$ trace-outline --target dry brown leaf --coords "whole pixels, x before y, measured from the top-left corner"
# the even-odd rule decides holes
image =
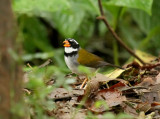
[[[140,96],[141,100],[144,102],[152,103],[155,102],[160,102],[160,96],[158,92],[144,92],[143,95]]]
[[[160,90],[160,84],[156,84],[153,86],[147,87],[149,88],[151,92],[159,92]]]
[[[121,105],[124,110],[124,112],[133,116],[136,117],[138,116],[138,114],[135,108],[132,106],[130,106],[134,104],[135,103],[130,104],[126,103],[122,103]]]
[[[140,111],[144,111],[145,113],[151,109],[151,103],[145,102],[140,103],[138,104],[136,109]]]
[[[120,104],[124,101],[126,101],[126,97],[121,95],[123,94],[121,92],[116,90],[111,90],[105,89],[103,90],[102,90],[97,94],[96,98],[99,100],[105,100],[106,101],[108,106],[110,107],[115,106]]]
[[[114,84],[116,85],[111,86],[110,89],[119,88],[117,89],[124,87],[126,87],[128,83],[127,81],[120,79],[113,79],[109,78],[102,74],[98,73],[97,72],[96,76],[92,77],[92,79],[88,82],[86,87],[85,94],[86,95],[91,98],[95,96],[99,90],[100,85],[107,83],[110,81],[119,81],[119,83],[116,83],[119,85]]]
[[[84,90],[80,90],[79,88],[79,90],[75,90],[69,91],[64,88],[58,88],[54,90],[48,95],[48,99],[52,99],[56,100],[61,99],[65,99],[70,98],[71,100],[72,97],[79,96],[84,94]]]
[[[160,72],[156,77],[156,84],[160,84]]]
[[[50,99],[51,99],[67,96],[65,95],[69,95],[69,91],[65,90],[67,89],[62,88],[58,88],[54,90],[48,95],[49,100]]]
[[[138,84],[138,86],[142,86],[147,87],[155,84],[155,82],[152,77],[148,77],[144,78],[142,82]]]
[[[78,119],[85,119],[86,115],[86,110],[84,109],[79,109],[77,113],[76,108],[77,107],[73,107],[70,103],[70,101],[60,101],[56,102],[56,109],[51,112],[53,113],[55,118],[58,119],[73,119],[71,118]]]
[[[111,107],[119,105],[124,101],[126,101],[126,97],[121,95],[123,94],[120,92],[120,91],[112,89],[104,89],[100,91],[99,91],[95,97],[91,99],[90,97],[86,102],[86,107],[93,112],[100,113],[104,113],[102,112],[106,111],[106,107],[103,105],[101,105],[101,106],[97,108],[96,106],[95,108],[95,105],[97,101],[101,101],[106,102],[107,106],[111,108]]]

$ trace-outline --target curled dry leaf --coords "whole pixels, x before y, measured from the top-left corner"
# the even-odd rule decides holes
[[[107,88],[112,89],[119,89],[123,87],[127,87],[128,82],[124,80],[120,79],[113,79],[109,78],[102,74],[98,73],[93,77],[92,77],[90,81],[88,82],[86,87],[85,94],[86,95],[91,98],[92,97],[94,97],[97,93],[99,90],[100,85],[105,84],[111,81],[118,81],[120,82],[110,87]]]
[[[58,88],[54,90],[48,95],[48,99],[51,99],[56,101],[65,100],[69,100],[73,98],[73,97],[77,97],[83,95],[84,94],[84,90],[75,90],[69,91],[63,88]]]
[[[139,110],[141,112],[142,111],[146,113],[147,111],[151,109],[151,103],[146,102],[142,103],[144,102],[140,103],[137,105],[136,111],[137,110]]]
[[[126,97],[121,95],[123,94],[119,91],[117,90],[113,90],[105,89],[100,91],[99,92],[96,97],[96,99],[101,100],[105,100],[106,101],[108,106],[110,107],[115,106],[120,104],[124,101],[126,101]]]
[[[121,105],[125,113],[129,114],[135,117],[137,117],[138,116],[138,112],[136,110],[134,106],[134,103],[129,103],[125,102],[127,103],[122,103]]]
[[[142,82],[138,84],[138,86],[142,86],[147,87],[153,85],[155,85],[155,80],[154,82],[153,77],[148,77],[144,78]]]
[[[106,102],[107,106],[111,108],[111,107],[119,105],[124,101],[126,101],[126,97],[121,95],[123,94],[120,92],[120,91],[112,89],[104,89],[100,91],[99,91],[95,97],[93,98],[95,99],[90,100],[90,98],[87,102],[87,105],[85,106],[89,106],[86,108],[89,108],[91,111],[101,113],[105,111],[106,111],[106,107],[103,105],[101,105],[101,106],[97,108],[96,106],[95,108],[95,104],[97,101],[101,101]]]
[[[109,82],[111,80],[113,80],[109,78],[103,75],[104,74],[97,73],[96,75],[92,77],[90,81],[88,81],[85,91],[85,95],[86,95],[90,98],[94,97],[97,93],[99,90],[100,85],[104,83]]]

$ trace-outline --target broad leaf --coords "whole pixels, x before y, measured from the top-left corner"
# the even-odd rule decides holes
[[[68,1],[66,0],[14,0],[13,3],[13,7],[14,11],[15,11],[19,13],[31,13],[32,10],[32,12],[35,11],[33,12],[41,11],[54,12],[60,10],[66,9],[70,7],[70,5]]]
[[[153,0],[111,0],[108,2],[104,2],[109,5],[123,6],[124,7],[135,8],[143,10],[149,14],[151,14],[151,9]]]
[[[134,11],[130,11],[134,19],[139,26],[140,28],[147,36],[143,41],[140,46],[142,49],[142,44],[147,44],[145,45],[144,45],[145,49],[148,49],[150,47],[155,48],[157,53],[158,53],[160,52],[156,49],[159,49],[160,39],[159,41],[160,37],[160,29],[159,31],[160,27],[160,23],[159,21],[160,17],[160,13],[159,8],[160,4],[159,0],[154,0],[152,10],[152,16],[150,16],[144,12],[139,10]]]
[[[47,52],[53,50],[53,49],[49,42],[46,28],[45,27],[39,20],[39,19],[32,17],[28,17],[24,15],[19,18],[20,21],[19,26],[21,30],[21,34],[24,40],[24,49],[29,52],[32,53],[30,52],[35,52],[37,49],[41,51],[45,51]]]

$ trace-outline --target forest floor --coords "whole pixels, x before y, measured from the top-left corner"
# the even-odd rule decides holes
[[[85,89],[80,89],[81,82],[77,82],[71,85],[73,90],[69,91],[62,87],[54,89],[48,96],[47,99],[55,101],[56,108],[50,111],[46,109],[46,114],[51,117],[56,117],[56,119],[84,119],[87,117],[92,119],[93,117],[99,119],[112,119],[111,117],[115,118],[119,113],[123,113],[131,115],[131,119],[160,119],[160,59],[149,55],[143,54],[144,60],[145,58],[148,65],[142,66],[136,59],[122,67],[126,70],[117,69],[110,73],[105,75],[98,73],[89,80],[86,85]],[[52,81],[47,85],[55,85]],[[129,117],[122,116],[123,119],[129,119]],[[71,76],[73,79],[77,77]],[[118,116],[117,119],[121,119]]]

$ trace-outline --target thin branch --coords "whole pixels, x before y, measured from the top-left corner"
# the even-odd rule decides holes
[[[99,7],[101,16],[96,18],[102,20],[103,20],[103,21],[109,30],[112,34],[115,39],[127,50],[130,54],[136,58],[144,65],[145,65],[145,62],[136,55],[133,51],[133,50],[128,47],[121,39],[116,33],[116,31],[115,33],[113,29],[112,29],[104,15],[104,13],[102,5],[101,0],[98,0]]]
[[[51,62],[52,64],[52,60],[50,59],[49,59],[48,60],[44,62],[44,63],[39,66],[39,68],[42,68],[50,64]]]

